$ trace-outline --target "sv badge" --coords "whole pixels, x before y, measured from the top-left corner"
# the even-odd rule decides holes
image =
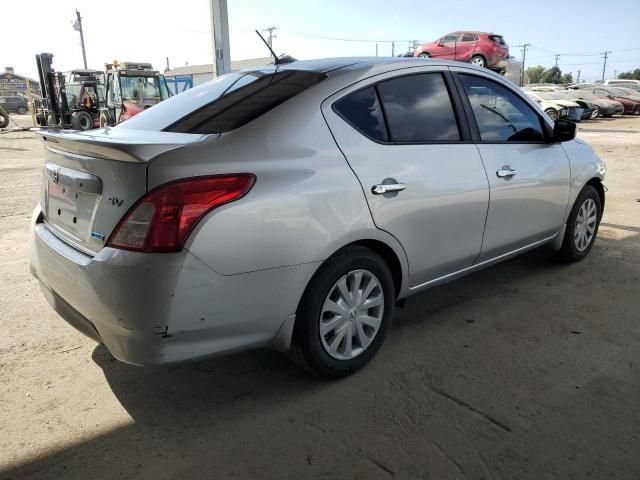
[[[119,207],[123,204],[123,200],[118,198],[114,196],[111,196],[107,198],[107,201],[113,206]]]

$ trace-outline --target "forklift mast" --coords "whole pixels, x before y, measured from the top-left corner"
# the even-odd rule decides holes
[[[60,122],[64,113],[68,110],[66,96],[64,75],[55,71],[52,66],[53,54],[49,53],[36,54],[36,60],[41,89],[43,103],[42,107],[52,115],[56,124]]]

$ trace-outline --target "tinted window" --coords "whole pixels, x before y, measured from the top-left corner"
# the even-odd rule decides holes
[[[283,70],[271,73],[259,72],[252,72],[244,75],[243,80],[250,79],[249,83],[239,88],[225,91],[220,97],[183,117],[165,129],[165,131],[183,133],[210,134],[227,132],[240,127],[262,115],[289,99],[326,78],[326,74],[310,71]]]
[[[457,40],[459,35],[455,34],[456,35],[448,35],[442,38],[441,43],[453,43]]]
[[[507,88],[492,81],[479,77],[467,75],[460,75],[465,90],[470,101],[479,130],[482,141],[540,141],[544,140],[541,121],[536,112],[523,100]]]
[[[383,108],[386,116],[390,139],[396,142],[423,142],[456,141],[461,139],[453,108],[443,76],[439,73],[409,75],[382,82],[377,86]]]
[[[335,107],[336,112],[354,127],[366,136],[374,140],[381,141],[388,141],[386,130],[383,117],[376,92],[374,87],[369,87],[352,94],[336,102]]]
[[[470,42],[475,41],[478,39],[477,35],[473,34],[464,34],[461,40],[461,42]]]

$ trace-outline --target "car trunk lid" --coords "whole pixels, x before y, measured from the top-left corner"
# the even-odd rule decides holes
[[[118,222],[133,204],[147,192],[147,165],[154,157],[204,139],[205,135],[198,135],[109,128],[90,132],[42,131],[45,149],[45,163],[43,173],[41,204],[44,224],[56,235],[64,241],[87,254],[94,255],[103,247]]]

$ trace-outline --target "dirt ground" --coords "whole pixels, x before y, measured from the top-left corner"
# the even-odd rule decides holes
[[[241,478],[480,479],[640,479],[640,117],[586,122],[578,135],[591,143],[608,164],[606,208],[598,239],[589,257],[579,264],[558,265],[544,248],[409,299],[405,309],[398,311],[385,345],[370,366],[346,380],[328,382],[309,377],[277,352],[259,351],[176,367],[143,369],[116,362],[107,351],[65,324],[46,303],[29,271],[26,246],[30,213],[37,201],[43,159],[40,141],[32,132],[0,136],[0,478],[103,479]],[[30,118],[13,116],[24,124]]]

